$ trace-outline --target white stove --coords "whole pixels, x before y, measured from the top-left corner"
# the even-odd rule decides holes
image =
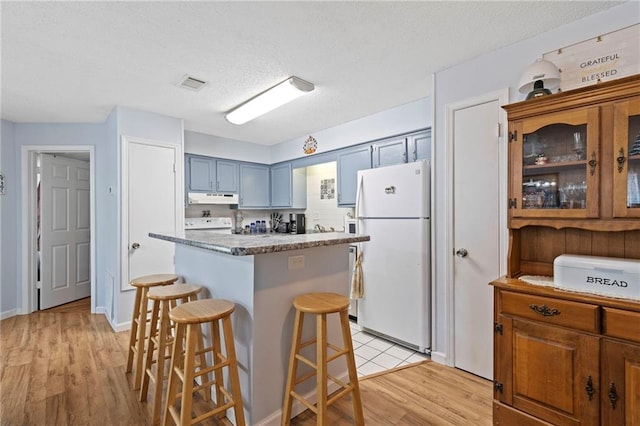
[[[232,226],[232,220],[228,217],[198,217],[194,218],[185,218],[185,230],[206,230],[216,232],[218,233],[231,234]]]

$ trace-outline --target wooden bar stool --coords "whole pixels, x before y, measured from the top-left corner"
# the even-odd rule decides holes
[[[176,326],[176,332],[171,361],[166,404],[164,412],[164,425],[168,425],[171,418],[177,425],[191,425],[202,421],[213,416],[223,417],[229,408],[233,408],[237,426],[244,426],[245,422],[231,320],[231,315],[236,307],[232,302],[220,299],[202,299],[177,306],[169,312],[169,316]],[[193,392],[215,385],[216,407],[209,411],[194,418],[191,413]],[[201,332],[201,324],[210,323],[211,346],[197,351],[198,339]],[[196,356],[208,352],[212,352],[213,364],[209,367],[195,371]],[[203,380],[200,386],[194,386],[194,379],[214,372],[214,381]],[[226,366],[231,390],[224,387],[223,370]],[[222,352],[219,320],[221,321],[224,338],[225,355]],[[177,398],[181,398],[181,408],[180,413],[174,406]],[[181,393],[177,392],[179,380],[183,384]],[[182,341],[186,338],[183,351]]]
[[[364,426],[364,419],[348,317],[349,299],[344,296],[333,293],[310,293],[295,297],[293,302],[296,312],[293,336],[285,394],[282,421],[283,426],[290,424],[293,398],[297,399],[317,415],[317,425],[327,425],[327,408],[338,399],[352,392],[352,396],[355,424]],[[343,347],[339,347],[327,341],[327,314],[339,313],[343,340]],[[328,374],[328,363],[340,357],[345,355],[348,369],[349,380],[348,384]],[[309,379],[316,376],[317,402],[315,406],[301,395],[295,392],[295,386]],[[305,314],[316,314],[316,337],[306,342],[302,342],[302,332]],[[316,363],[301,355],[301,349],[316,343]],[[297,378],[298,361],[303,362],[316,371]],[[330,398],[328,396],[328,379],[337,384],[343,388]],[[328,353],[329,348],[334,352],[330,356]]]
[[[152,304],[149,334],[147,341],[144,369],[145,373],[143,377],[139,400],[142,402],[147,400],[149,381],[154,383],[152,419],[152,424],[157,424],[160,420],[163,385],[165,376],[166,360],[170,359],[172,346],[174,341],[172,332],[174,327],[170,320],[169,315],[170,310],[176,307],[178,301],[184,303],[197,300],[197,296],[202,290],[201,286],[190,284],[178,284],[151,288],[148,292],[148,298]],[[206,356],[201,353],[199,368],[206,368]],[[198,349],[202,350],[204,346],[201,334],[198,341]],[[210,389],[205,388],[205,400],[210,400]],[[156,369],[152,368],[155,363]]]
[[[139,390],[143,374],[143,365],[146,334],[146,329],[148,321],[148,291],[151,287],[167,285],[175,283],[179,278],[176,274],[155,274],[134,278],[130,283],[136,290],[131,324],[128,355],[126,373],[131,373],[135,357],[135,363],[134,390]]]

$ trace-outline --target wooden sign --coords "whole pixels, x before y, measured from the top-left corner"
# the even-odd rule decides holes
[[[555,64],[561,70],[561,80],[559,92],[592,85],[601,82],[608,81],[640,73],[640,23],[572,45],[543,54],[543,58]]]

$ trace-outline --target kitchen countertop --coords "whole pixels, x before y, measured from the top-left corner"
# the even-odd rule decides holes
[[[333,245],[346,244],[369,241],[371,237],[367,235],[332,232],[305,234],[285,234],[273,233],[249,235],[243,234],[223,234],[205,230],[188,230],[179,234],[157,233],[149,233],[150,237],[199,248],[236,256],[254,255]]]

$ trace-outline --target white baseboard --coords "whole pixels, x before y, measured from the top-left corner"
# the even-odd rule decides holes
[[[254,423],[255,426],[277,426],[281,425],[282,409],[279,409],[268,416]],[[307,410],[306,406],[296,399],[294,399],[292,406],[292,418]],[[313,404],[316,402],[316,390],[314,389],[303,396],[304,397]],[[329,395],[342,387],[332,381],[329,381],[328,386],[328,395]],[[348,376],[348,372],[344,373],[337,378],[346,383],[349,381]]]
[[[131,321],[129,321],[122,323],[113,323],[112,321],[106,313],[107,312],[103,312],[104,315],[111,326],[114,332],[119,332],[129,330],[131,327]]]
[[[13,317],[17,315],[17,310],[15,309],[11,309],[13,310],[3,311],[5,312],[0,312],[0,320],[2,320]]]
[[[431,352],[431,360],[439,364],[446,365],[450,365],[447,359],[447,357],[445,353],[439,352]]]
[[[95,314],[104,314],[106,317],[106,311],[105,307],[95,307],[94,315]]]

